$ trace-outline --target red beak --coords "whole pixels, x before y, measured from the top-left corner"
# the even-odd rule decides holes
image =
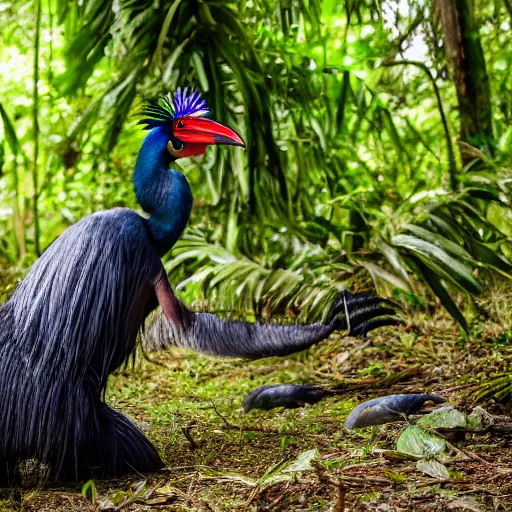
[[[189,143],[215,145],[233,145],[245,148],[245,143],[236,132],[221,124],[203,117],[184,116],[173,123],[173,134],[176,138],[185,143]]]

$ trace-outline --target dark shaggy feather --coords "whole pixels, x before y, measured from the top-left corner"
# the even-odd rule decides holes
[[[109,374],[120,366],[134,350],[138,331],[149,308],[152,291],[149,285],[162,271],[161,262],[148,241],[147,221],[134,212],[124,208],[91,215],[82,220],[63,233],[36,262],[9,301],[0,308],[0,478],[12,478],[16,464],[24,459],[35,458],[50,465],[53,478],[75,479],[97,474],[115,474],[134,470],[141,471],[156,470],[163,465],[155,449],[132,422],[100,401]]]
[[[334,299],[326,324],[320,322],[307,325],[284,325],[257,322],[251,323],[223,320],[209,313],[200,313],[187,316],[186,329],[183,323],[169,322],[164,315],[157,315],[144,335],[144,346],[149,350],[157,350],[171,346],[179,346],[214,355],[240,357],[250,359],[255,359],[273,356],[284,356],[303,350],[324,339],[336,330],[348,330],[349,334],[365,336],[368,332],[377,327],[399,323],[399,319],[388,314],[395,311],[381,305],[391,303],[386,299],[367,294],[353,295],[345,291]],[[348,310],[348,322],[344,312]]]

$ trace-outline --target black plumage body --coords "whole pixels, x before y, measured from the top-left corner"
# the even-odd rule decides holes
[[[157,253],[149,243],[150,237],[146,219],[129,209],[115,209],[86,217],[63,233],[46,251],[34,265],[8,302],[0,307],[0,435],[0,480],[12,479],[15,463],[28,458],[35,458],[50,464],[54,477],[74,480],[92,472],[110,474],[129,471],[132,464],[139,471],[159,469],[162,463],[156,451],[139,430],[126,418],[103,403],[101,399],[109,375],[125,361],[135,348],[138,331],[146,315],[158,305],[151,284],[162,274],[162,265]]]

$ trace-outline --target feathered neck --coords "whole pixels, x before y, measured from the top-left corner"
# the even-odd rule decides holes
[[[167,149],[167,145],[169,138],[166,127],[161,126],[151,130],[144,140],[137,159],[133,179],[136,197],[141,207],[150,215],[148,223],[157,251],[162,255],[169,251],[181,235],[189,219],[192,205],[192,194],[188,182],[183,174],[178,171],[169,169],[169,165],[174,161]]]

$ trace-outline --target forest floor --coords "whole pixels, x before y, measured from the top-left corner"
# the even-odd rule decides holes
[[[444,433],[449,447],[443,458],[450,478],[432,477],[417,469],[417,460],[394,452],[396,439],[405,423],[348,431],[342,425],[351,409],[365,399],[393,393],[412,392],[434,392],[448,398],[448,404],[468,413],[476,406],[475,391],[479,381],[512,369],[511,333],[502,327],[511,319],[481,319],[474,323],[471,342],[464,338],[457,327],[440,311],[430,316],[416,315],[406,326],[378,330],[369,340],[336,337],[304,352],[285,359],[274,358],[251,362],[213,359],[178,350],[151,355],[152,363],[140,357],[136,365],[113,378],[106,401],[134,418],[158,448],[168,467],[157,474],[133,476],[125,479],[96,481],[82,497],[82,486],[52,486],[41,489],[4,490],[0,498],[0,511],[94,510],[255,511],[444,511],[448,510],[489,511],[512,511],[512,434],[487,429],[480,432]],[[292,410],[252,411],[245,415],[240,407],[244,396],[257,386],[282,383],[312,383],[337,387],[345,392],[305,408]],[[511,412],[490,398],[478,403],[493,415]],[[299,458],[303,470],[292,471],[289,464]],[[317,452],[309,464],[303,460],[311,458],[312,450]]]

